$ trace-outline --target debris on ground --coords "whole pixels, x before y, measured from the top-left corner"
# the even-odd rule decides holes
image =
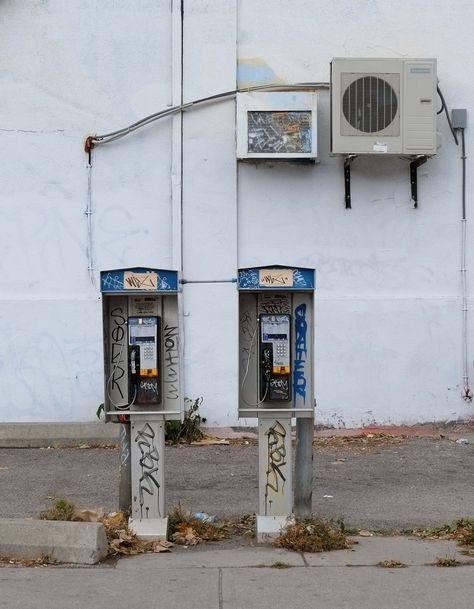
[[[343,524],[325,520],[315,517],[309,518],[297,518],[295,522],[288,525],[280,535],[276,539],[274,543],[277,547],[282,547],[293,551],[312,552],[322,552],[341,549],[349,549],[355,542],[346,536]]]
[[[445,524],[439,526],[422,529],[415,529],[409,532],[416,536],[431,539],[452,539],[458,541],[459,544],[465,546],[474,546],[474,518],[459,518],[451,523]]]
[[[251,445],[253,446],[258,445],[258,438],[253,436],[244,436],[236,438],[227,438],[227,442],[232,445],[239,445],[244,446]]]
[[[105,529],[108,542],[109,555],[130,555],[148,552],[160,552],[169,551],[173,544],[166,541],[159,541],[141,540],[129,529],[127,515],[123,512],[113,512],[107,515],[102,508],[76,510],[73,503],[65,498],[57,498],[50,509],[40,513],[40,519],[82,522],[95,522],[102,523]],[[44,561],[40,564],[52,564]]]
[[[192,514],[193,517],[199,520],[210,523],[214,523],[218,520],[216,515],[210,515],[204,512],[196,512]]]
[[[75,510],[72,516],[71,520],[75,521],[84,522],[103,522],[105,515],[104,510],[101,508],[93,510],[91,509]]]
[[[255,537],[256,521],[256,514],[247,514],[241,517],[234,517],[228,518],[222,521],[222,526],[227,532],[229,537],[238,536]]]
[[[165,540],[144,540],[140,539],[129,529],[127,515],[123,512],[114,512],[104,515],[100,521],[104,526],[106,533],[109,546],[109,555],[134,555],[142,553],[155,552],[169,552],[173,544]],[[90,512],[90,510],[85,510],[82,512]],[[100,510],[99,510],[97,515],[100,516]]]
[[[218,522],[216,517],[210,517],[206,514],[202,513],[193,513],[184,509],[179,503],[178,506],[171,511],[168,518],[169,534],[171,540],[176,543],[182,545],[196,545],[203,541],[218,541],[229,537],[230,533],[228,527],[223,523]]]
[[[49,555],[42,555],[35,559],[29,559],[19,558],[4,556],[0,556],[0,564],[5,565],[10,565],[20,567],[48,567],[53,566],[59,564],[57,560],[52,559]]]
[[[406,568],[407,566],[408,565],[398,560],[383,560],[385,561],[380,561],[376,566],[383,568]]]
[[[457,560],[456,560],[455,556],[446,556],[444,557],[437,557],[435,562],[435,566],[442,567],[456,567],[461,565],[462,563]]]
[[[191,442],[191,445],[196,446],[200,446],[221,445],[229,445],[230,443],[229,441],[225,439],[221,439],[210,436],[205,435],[199,440]]]
[[[409,437],[404,435],[394,435],[386,433],[362,433],[357,435],[319,437],[314,439],[314,445],[319,448],[342,450],[365,451],[382,448],[389,446],[405,444],[409,441]]]

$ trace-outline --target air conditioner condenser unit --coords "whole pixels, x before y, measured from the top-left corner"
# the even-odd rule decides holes
[[[419,155],[430,156],[436,154],[437,148],[436,115],[436,101],[437,79],[435,59],[375,58],[334,58],[331,64],[331,149],[334,154],[354,155],[365,154],[394,154],[415,156]]]

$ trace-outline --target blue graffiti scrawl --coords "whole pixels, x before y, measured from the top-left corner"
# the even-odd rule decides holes
[[[299,269],[294,269],[293,274],[293,278],[294,286],[302,288],[307,287],[307,283],[306,279],[302,273]]]
[[[259,272],[255,269],[249,269],[247,270],[240,270],[238,276],[239,274],[239,288],[259,288]]]
[[[294,320],[295,324],[295,357],[293,371],[293,384],[294,394],[302,397],[304,403],[306,399],[306,386],[305,367],[307,356],[307,332],[306,309],[306,304],[301,304],[295,308]]]

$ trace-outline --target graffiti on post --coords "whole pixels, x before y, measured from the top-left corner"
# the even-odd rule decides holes
[[[114,405],[119,409],[129,405],[126,403],[121,405],[117,402],[127,402],[128,398],[127,394],[127,386],[126,363],[128,355],[128,350],[126,344],[126,318],[123,307],[117,306],[110,311],[110,361],[111,373],[108,382],[108,386],[107,390]]]
[[[267,441],[267,464],[265,494],[265,515],[270,515],[272,505],[271,492],[283,495],[286,478],[282,470],[286,463],[286,445],[285,447],[286,429],[277,421],[266,431]]]
[[[171,399],[175,400],[179,398],[179,358],[178,335],[178,326],[174,326],[166,324],[164,328],[164,355],[163,359],[164,363],[164,393],[165,399]]]
[[[301,304],[295,308],[294,316],[295,330],[295,357],[293,369],[293,386],[295,396],[300,396],[306,402],[306,389],[307,381],[305,375],[305,368],[307,357],[307,332],[306,309],[306,304]]]
[[[149,518],[150,507],[146,504],[148,499],[156,501],[158,517],[161,517],[160,508],[160,485],[158,481],[159,463],[159,456],[158,449],[154,443],[155,437],[155,432],[149,423],[146,423],[141,430],[138,430],[134,441],[137,443],[140,453],[139,463],[140,469],[140,477],[138,483],[140,514],[140,519]],[[153,517],[153,509],[151,517]]]
[[[259,294],[258,309],[258,314],[291,314],[291,301],[288,294]]]
[[[122,424],[120,426],[119,438],[120,442],[120,465],[123,470],[126,466],[127,462],[130,458],[130,453],[128,440],[127,435],[127,429],[126,425]]]

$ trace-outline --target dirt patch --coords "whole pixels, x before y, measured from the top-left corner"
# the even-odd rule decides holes
[[[314,439],[314,446],[317,448],[347,451],[366,452],[382,448],[405,444],[409,442],[409,437],[382,433],[364,433],[357,435],[320,437]]]

